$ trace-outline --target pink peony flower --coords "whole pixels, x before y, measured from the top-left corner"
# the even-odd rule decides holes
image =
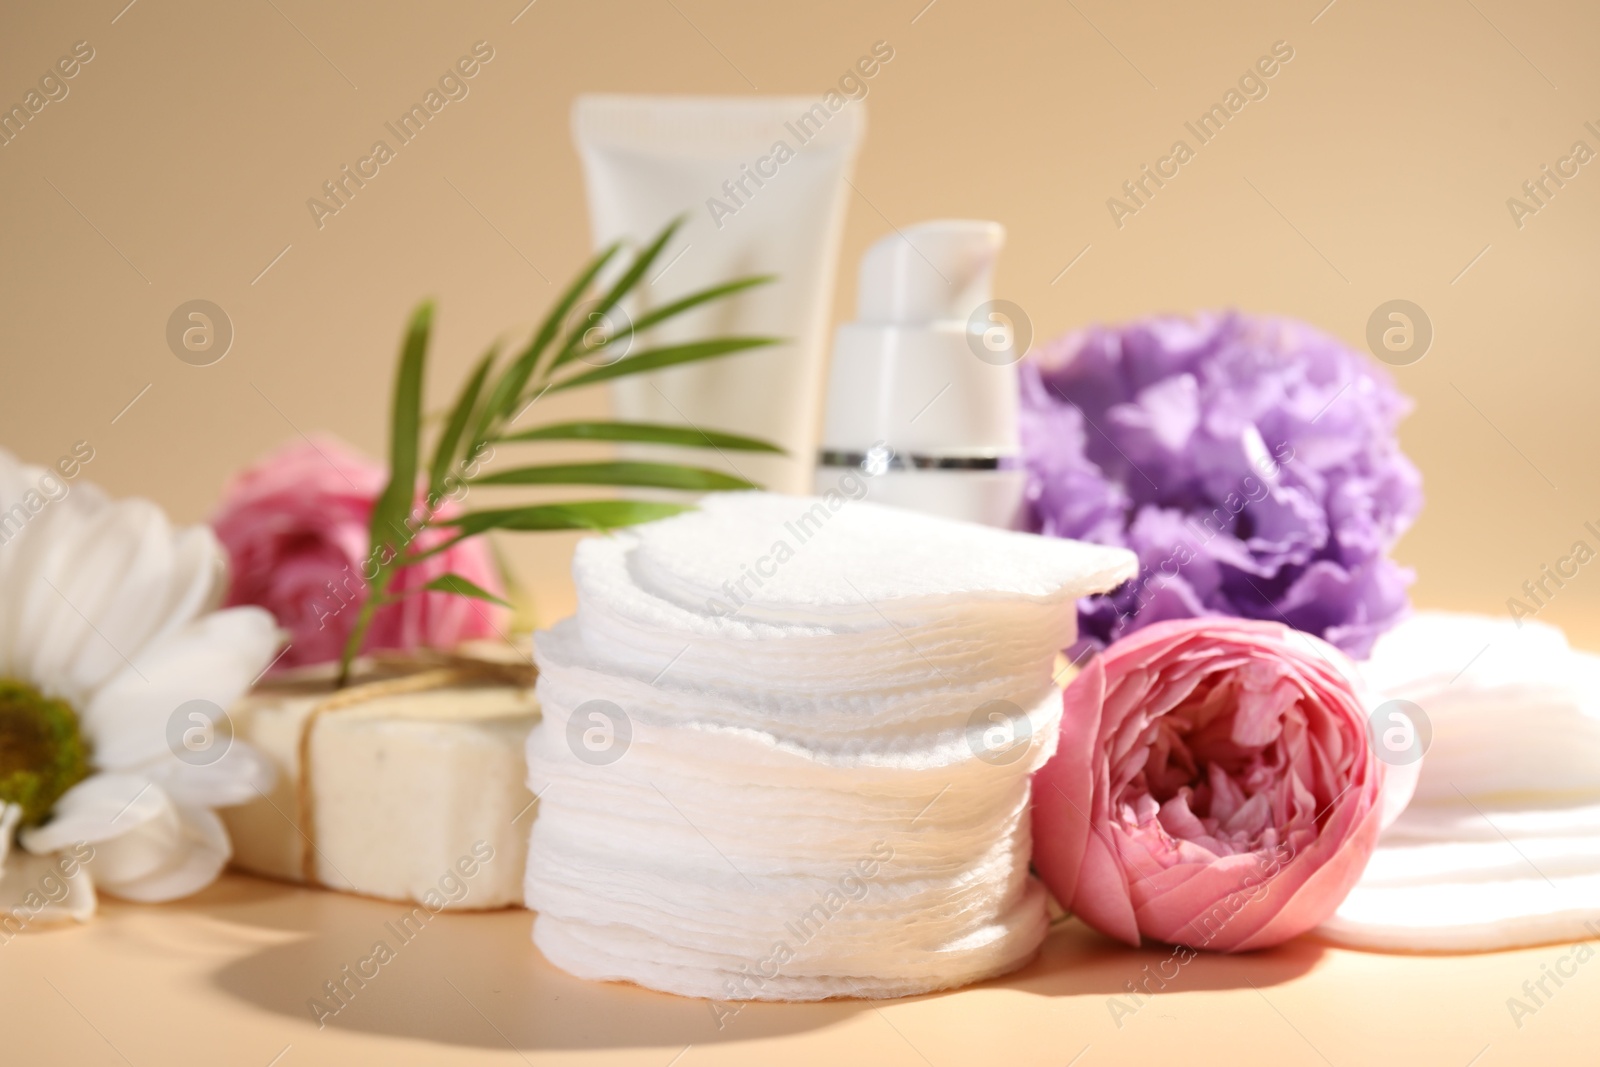
[[[278,668],[338,660],[367,593],[364,574],[371,574],[368,523],[372,509],[387,480],[387,472],[333,437],[322,436],[291,444],[232,477],[212,524],[232,563],[227,605],[257,605],[268,609],[291,636]],[[447,593],[417,593],[377,611],[362,650],[448,648],[468,639],[492,637],[506,626],[507,612],[498,606]],[[455,573],[500,596],[505,592],[484,537],[468,540],[397,574],[391,593],[415,589],[445,573]],[[451,537],[451,530],[429,527],[414,541],[413,548],[426,549]],[[438,512],[443,516],[459,512],[457,505],[447,500]]]
[[[1272,622],[1199,617],[1153,624],[1114,643],[1067,687],[1058,753],[1037,773],[1033,793],[1034,866],[1060,902],[1097,930],[1135,945],[1144,938],[1196,948],[1236,951],[1272,946],[1309,930],[1331,916],[1360,876],[1375,845],[1384,814],[1384,765],[1377,760],[1347,659],[1324,641]]]

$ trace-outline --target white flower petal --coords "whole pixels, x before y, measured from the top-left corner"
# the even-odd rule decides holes
[[[252,607],[213,613],[227,582],[222,550],[208,527],[174,528],[156,505],[140,500],[113,501],[88,482],[69,483],[0,449],[0,677],[13,677],[74,706],[98,773],[63,794],[45,825],[21,831],[20,842],[29,855],[12,855],[9,867],[92,849],[92,882],[132,900],[165,900],[192,892],[215,879],[231,853],[225,830],[209,806],[242,802],[271,785],[271,764],[241,741],[206,766],[193,765],[168,746],[168,723],[184,704],[198,699],[228,709],[270,662],[281,639],[269,613]],[[0,885],[10,886],[4,853],[18,814],[0,806]],[[93,886],[84,872],[73,908],[93,910]]]
[[[36,579],[56,559],[70,555],[74,539],[70,534],[110,506],[107,497],[91,484],[76,486],[63,499],[47,502],[38,490],[46,473],[40,468],[19,464],[7,452],[0,462],[0,526],[0,582],[0,673],[31,678],[18,647],[20,640],[36,628],[33,612],[54,608],[54,602],[41,600],[44,609],[32,608],[33,593],[49,593],[55,602],[60,599]]]
[[[181,811],[157,784],[139,775],[95,775],[67,792],[57,804],[51,821],[41,828],[24,832],[22,842],[32,853],[55,852],[88,844],[95,854],[88,865],[96,884],[115,894],[117,887],[155,877],[182,863],[190,849]]]
[[[107,527],[118,523],[115,507],[92,509],[69,497],[46,508],[31,521],[29,536],[22,541],[16,570],[10,577],[6,609],[11,615],[11,672],[36,682],[46,693],[77,703],[87,694],[71,668],[81,654],[117,654],[95,633],[92,616],[70,599],[71,575],[91,559],[89,549]],[[107,573],[102,560],[94,559],[90,578],[102,584],[115,584],[116,575]]]
[[[127,833],[141,825],[158,820],[173,807],[163,791],[146,777],[132,774],[96,774],[72,787],[57,801],[50,820],[42,826],[23,831],[19,839],[24,848],[35,854],[51,853],[67,849],[78,843],[98,844]]]
[[[141,624],[130,632],[126,654],[137,663],[142,653],[158,644],[205,612],[216,609],[226,591],[227,570],[225,553],[209,526],[198,525],[170,530],[170,561],[158,586],[162,597],[150,605],[149,610],[136,615]],[[133,606],[133,597],[125,591],[120,599],[124,608]],[[117,635],[108,632],[107,636],[116,639]]]
[[[214,762],[203,766],[187,764],[169,755],[142,765],[138,771],[157,783],[176,804],[213,808],[235,805],[255,800],[260,795],[270,791],[276,778],[276,767],[268,757],[246,742],[234,739],[224,754]]]
[[[185,850],[178,811],[164,795],[160,793],[165,803],[164,810],[155,818],[129,827],[126,832],[98,843],[92,871],[97,884],[114,893],[117,885],[136,881],[160,872]]]
[[[142,650],[190,621],[202,610],[221,574],[221,549],[210,531],[202,527],[174,531],[159,507],[137,499],[116,502],[86,522],[53,523],[52,528],[72,551],[53,554],[23,593],[29,604],[29,629],[16,636],[17,659],[28,677],[53,680],[61,694],[80,701],[141,655]]]
[[[79,712],[97,766],[125,771],[171,753],[167,738],[168,721],[180,707],[191,700],[205,700],[225,710],[233,705],[271,661],[281,637],[271,614],[257,607],[236,607],[204,616],[152,645],[128,668],[108,681]]]
[[[155,823],[146,823],[132,833],[100,845],[88,867],[97,885],[106,892],[133,901],[148,903],[168,901],[191,895],[215,881],[231,857],[231,845],[223,822],[207,808],[178,805],[172,809],[176,822],[176,837],[170,836],[164,819],[159,829]],[[149,859],[159,853],[162,862],[152,867],[145,867]],[[140,874],[124,873],[140,867]]]

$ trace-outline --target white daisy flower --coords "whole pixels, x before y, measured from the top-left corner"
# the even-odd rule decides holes
[[[272,660],[281,637],[269,613],[251,606],[215,611],[226,585],[225,555],[207,526],[174,528],[159,507],[140,499],[113,500],[96,487],[20,461],[0,448],[0,939],[33,922],[70,915],[82,919],[93,912],[95,889],[137,901],[165,901],[192,894],[216,879],[232,853],[226,831],[212,808],[249,800],[271,784],[272,765],[242,741],[231,740],[225,716],[216,714],[239,698]]]

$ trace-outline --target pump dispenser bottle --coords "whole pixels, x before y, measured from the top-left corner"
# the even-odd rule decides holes
[[[820,495],[832,490],[859,497],[853,487],[864,482],[868,500],[1001,528],[1018,525],[1025,477],[1018,467],[1017,381],[1014,323],[991,299],[994,264],[1004,241],[1004,228],[994,221],[936,220],[913,225],[879,240],[862,257],[859,274],[857,321],[841,325],[836,333],[816,487]]]

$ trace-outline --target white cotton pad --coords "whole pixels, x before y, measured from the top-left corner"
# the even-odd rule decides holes
[[[1600,658],[1572,650],[1555,627],[1468,615],[1421,613],[1382,638],[1362,672],[1375,691],[1369,702],[1375,708],[1387,699],[1407,699],[1421,708],[1431,727],[1432,741],[1422,761],[1414,801],[1383,834],[1362,879],[1319,934],[1340,944],[1384,950],[1476,951],[1591,938],[1600,915]]]
[[[531,840],[526,902],[540,913],[535,940],[555,963],[583,977],[625,978],[679,993],[728,999],[812,999],[831,996],[894,996],[957,985],[1008,970],[1031,956],[1045,925],[1042,894],[1027,891],[1028,774],[1053,752],[1062,704],[1054,690],[1012,728],[1019,749],[997,765],[977,756],[963,729],[923,736],[918,744],[871,749],[838,742],[816,748],[749,726],[727,726],[710,707],[647,708],[631,701],[629,747],[615,763],[597,767],[574,757],[569,727],[575,709],[555,670],[542,676],[539,691],[547,725],[528,737],[529,784],[542,798]],[[791,942],[797,957],[760,983],[748,978],[779,941]],[[805,954],[785,925],[805,931]],[[814,930],[800,920],[819,905]],[[842,900],[827,901],[830,888],[843,884]]]
[[[625,673],[590,653],[576,622],[570,618],[536,636],[542,699],[570,709],[587,700],[605,699],[635,710],[638,717],[690,725],[701,721],[761,731],[778,740],[804,744],[814,752],[895,751],[921,746],[924,737],[940,733],[949,744],[961,740],[976,710],[998,701],[1020,710],[1032,708],[1055,690],[1047,668],[982,677],[965,686],[947,685],[924,668],[902,687],[874,689],[853,685],[831,685],[813,669],[813,680],[731,677],[721,685],[680,668]]]
[[[1046,677],[1060,637],[1075,638],[1076,603],[1040,604],[1018,600],[1007,613],[969,619],[935,615],[918,622],[893,623],[882,617],[831,625],[808,621],[790,624],[695,612],[651,594],[634,582],[630,564],[639,544],[631,534],[581,544],[573,566],[579,593],[577,620],[588,653],[617,671],[650,680],[672,676],[702,687],[758,686],[766,690],[792,693],[828,690],[870,694],[937,684],[967,686],[1028,670]]]
[[[1013,971],[1031,961],[1049,928],[1043,887],[1030,876],[1006,916],[957,943],[902,943],[891,949],[897,974],[886,977],[873,972],[882,962],[865,956],[849,962],[830,951],[848,935],[838,935],[822,917],[829,904],[820,893],[790,920],[777,926],[758,951],[748,955],[683,953],[640,927],[571,924],[541,913],[535,920],[534,940],[546,957],[568,972],[587,979],[631,981],[652,988],[714,1000],[814,1001],[840,997],[887,998],[918,995],[966,985]],[[859,943],[882,943],[879,930],[860,933]],[[912,925],[904,921],[892,923],[902,930]]]
[[[1589,940],[1599,933],[1600,915],[1600,804],[1555,809],[1505,808],[1480,799],[1476,808],[1467,804],[1416,804],[1388,831],[1359,883],[1319,934],[1341,944],[1384,950],[1437,951],[1487,951],[1568,940]]]
[[[708,496],[702,510],[580,545],[573,562],[582,639],[591,656],[620,673],[653,681],[671,676],[703,689],[758,688],[765,692],[883,694],[937,685],[960,689],[1027,675],[1038,685],[1047,681],[1055,652],[1075,639],[1076,599],[1117,585],[1137,573],[1137,560],[1125,550],[1002,531],[851,501],[834,513],[820,500],[753,493]],[[815,527],[799,520],[819,508],[830,517]]]
[[[541,797],[525,887],[537,944],[553,963],[584,978],[626,980],[676,993],[721,999],[812,1000],[838,996],[891,997],[949,988],[1010,971],[1032,957],[1047,928],[1044,891],[1029,877],[1029,776],[1054,752],[1062,704],[1050,675],[1055,653],[1074,638],[1075,599],[1115,585],[1137,569],[1132,554],[953,523],[851,501],[830,512],[822,501],[750,493],[708,497],[703,510],[580,545],[575,561],[579,614],[535,638],[542,722],[527,738],[529,787]],[[764,576],[760,601],[742,599],[707,604],[745,561]],[[787,530],[795,551],[762,561],[793,518],[810,514],[814,524]]]
[[[901,625],[932,614],[975,614],[1019,599],[1058,604],[1111,588],[1134,575],[1136,568],[1126,550],[1000,530],[870,503],[756,493],[723,493],[705,497],[696,510],[652,525],[634,554],[631,568],[640,587],[692,610],[704,609],[709,599],[752,619],[858,621],[874,628],[885,615]]]

